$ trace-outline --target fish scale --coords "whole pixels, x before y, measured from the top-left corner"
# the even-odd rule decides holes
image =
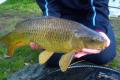
[[[65,53],[61,58],[59,62],[60,69],[63,71],[66,71],[68,66],[70,65],[70,63],[72,60],[75,53],[83,49],[84,48],[96,49],[103,50],[105,47],[106,40],[99,34],[96,32],[77,22],[65,19],[48,16],[45,16],[41,17],[31,18],[20,22],[16,24],[15,29],[14,31],[10,32],[10,33],[5,35],[4,37],[0,38],[0,42],[1,41],[7,45],[8,49],[8,56],[12,56],[15,49],[17,47],[24,45],[28,45],[31,41],[37,43],[42,48],[46,50],[41,53],[40,52],[39,58],[39,62],[40,64],[44,64],[53,54],[55,52],[61,52]]]
[[[29,23],[29,22],[25,24],[23,24],[25,29],[25,27],[26,27],[30,28],[27,30],[29,31],[25,30],[30,33],[31,37],[30,36],[31,40],[33,40],[35,42],[39,43],[41,47],[42,46],[46,48],[46,46],[49,50],[51,48],[53,51],[53,49],[55,50],[57,49],[60,50],[61,51],[65,49],[62,48],[60,49],[59,46],[63,47],[62,46],[64,45],[65,41],[67,41],[65,42],[69,41],[70,37],[69,34],[70,36],[70,31],[69,33],[70,30],[64,26],[64,24],[66,24],[65,22],[61,21],[56,22],[55,19],[52,19],[52,21],[45,19],[47,20],[44,20],[39,23],[37,24],[39,25],[34,25],[30,24],[33,26],[30,27],[28,24],[27,26],[25,25]],[[48,24],[48,26],[44,26],[44,24],[42,27],[42,23]],[[54,45],[54,47],[50,47],[52,46],[48,47],[48,45]],[[54,23],[55,22],[54,26],[52,23]],[[32,23],[33,23],[35,22],[30,22]],[[62,25],[63,24],[60,23],[65,23]],[[55,27],[58,26],[60,27]],[[68,27],[70,27],[69,25]],[[59,34],[58,32],[59,30]],[[60,25],[62,26],[59,26]],[[71,36],[72,38],[72,35]],[[55,49],[54,48],[55,48],[57,48]]]
[[[37,18],[29,19],[23,22],[22,21],[22,25],[20,22],[20,25],[17,25],[16,28],[20,33],[20,30],[22,30],[21,32],[23,32],[23,29],[25,30],[24,32],[27,33],[25,32],[29,33],[29,34],[31,41],[33,41],[37,43],[42,47],[49,50],[58,51],[68,51],[72,50],[69,48],[72,47],[68,45],[70,45],[69,43],[70,41],[73,37],[74,33],[73,31],[81,28],[81,34],[82,32],[81,36],[85,36],[81,38],[85,39],[87,38],[83,38],[89,35],[84,34],[86,35],[83,34],[87,32],[84,32],[84,28],[79,26],[82,26],[79,23],[68,20],[56,18],[50,17],[44,17],[40,18]],[[71,50],[68,50],[69,49]]]

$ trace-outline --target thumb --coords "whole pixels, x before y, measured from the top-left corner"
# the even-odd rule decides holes
[[[103,36],[106,41],[106,47],[109,47],[110,43],[110,40],[107,35],[103,32],[99,32],[101,36]]]
[[[88,54],[84,52],[78,52],[73,56],[76,58],[82,58],[80,57],[84,56]]]

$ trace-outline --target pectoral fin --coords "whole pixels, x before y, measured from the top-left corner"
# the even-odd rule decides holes
[[[67,53],[61,57],[60,62],[59,60],[59,65],[61,69],[61,71],[65,72],[70,64],[73,58],[75,52],[72,51],[72,52]]]
[[[48,60],[54,53],[55,52],[45,50],[45,52],[44,50],[41,54],[40,52],[39,59],[39,63],[42,64],[43,64],[48,61]]]

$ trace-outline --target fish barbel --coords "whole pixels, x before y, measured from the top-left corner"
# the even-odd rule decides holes
[[[28,45],[31,41],[37,43],[42,48],[46,50],[41,53],[40,52],[39,59],[39,63],[42,64],[46,63],[50,57],[55,53],[53,52],[61,52],[65,53],[61,58],[59,62],[59,64],[60,68],[63,72],[67,70],[67,69],[70,64],[71,60],[72,60],[75,53],[75,52],[79,51],[84,48],[97,49],[101,50],[104,49],[106,40],[98,33],[77,22],[65,19],[48,16],[44,16],[42,17],[37,17],[28,19],[20,22],[16,24],[15,29],[11,32],[8,34],[7,34],[0,38],[0,41],[6,44],[8,48],[8,56],[12,56],[14,52],[15,48],[20,47],[18,46]]]

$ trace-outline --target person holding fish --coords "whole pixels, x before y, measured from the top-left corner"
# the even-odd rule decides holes
[[[89,28],[96,31],[97,32],[101,35],[107,40],[106,44],[106,48],[104,50],[90,49],[83,48],[82,50],[77,52],[74,56],[76,58],[75,61],[78,60],[83,60],[91,62],[99,65],[103,65],[106,64],[112,60],[116,55],[116,47],[114,34],[112,30],[112,26],[109,20],[108,14],[109,16],[108,4],[109,0],[75,0],[36,0],[36,1],[43,12],[43,16],[53,16],[66,19],[72,20],[83,24]],[[47,64],[50,66],[58,66],[58,62],[62,54],[54,54],[49,60]],[[31,41],[30,46],[34,49],[38,48],[38,45],[32,42]]]
[[[16,48],[25,45],[30,45],[33,49],[37,48],[38,49],[44,49],[39,55],[39,64],[43,64],[47,63],[47,65],[52,67],[53,66],[57,67],[58,66],[60,67],[61,71],[65,72],[68,68],[72,61],[79,61],[83,60],[91,62],[95,64],[102,65],[106,64],[112,60],[115,56],[116,54],[116,50],[114,34],[113,35],[112,27],[109,21],[108,14],[109,14],[108,7],[108,0],[102,0],[98,1],[90,0],[86,1],[82,0],[68,0],[70,1],[64,0],[48,0],[50,1],[44,0],[37,0],[37,2],[42,10],[43,12],[43,16],[30,18],[26,20],[21,21],[16,24],[14,29],[10,32],[6,33],[0,37],[0,42],[1,42],[6,45],[7,49],[7,53],[6,56],[8,57],[12,57]],[[2,32],[4,32],[4,29],[1,29]],[[56,53],[58,54],[53,54]]]

